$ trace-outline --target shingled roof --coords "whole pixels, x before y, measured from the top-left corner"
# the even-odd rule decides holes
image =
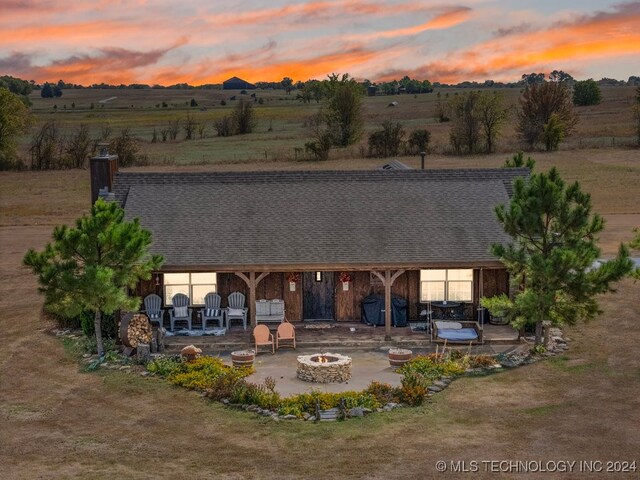
[[[152,251],[165,256],[165,270],[198,269],[229,271],[250,267],[261,270],[388,268],[451,266],[497,266],[496,259],[489,252],[490,244],[508,239],[495,217],[494,207],[509,200],[513,179],[528,175],[528,169],[466,169],[462,170],[431,170],[202,173],[118,173],[115,182],[116,199],[125,208],[127,219],[139,218],[142,225],[153,233]]]

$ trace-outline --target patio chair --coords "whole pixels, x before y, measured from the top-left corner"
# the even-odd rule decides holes
[[[295,328],[292,324],[287,321],[279,324],[276,334],[276,349],[280,349],[280,341],[291,341],[291,345],[295,350],[296,346]]]
[[[253,329],[253,334],[255,342],[255,350],[257,355],[259,346],[264,345],[271,345],[272,353],[273,355],[274,351],[274,336],[266,325],[258,325]]]
[[[242,320],[244,330],[247,330],[247,314],[248,308],[245,307],[245,296],[241,293],[236,291],[230,294],[227,299],[228,305],[226,312],[226,317],[227,329],[230,329],[232,320]]]
[[[224,310],[220,307],[221,303],[221,296],[214,292],[209,292],[204,299],[205,307],[201,310],[202,329],[206,330],[207,321],[217,320],[219,328],[223,328],[224,318]]]
[[[191,330],[191,322],[192,310],[189,306],[189,296],[179,293],[174,295],[172,301],[173,307],[169,310],[170,318],[170,327],[171,331],[174,331],[174,324],[178,321],[187,321],[188,329]]]
[[[164,312],[162,309],[162,301],[161,297],[155,294],[149,294],[144,300],[145,311],[148,318],[150,322],[158,322],[160,327],[164,326],[163,325]]]

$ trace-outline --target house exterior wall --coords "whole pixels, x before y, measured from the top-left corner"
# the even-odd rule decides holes
[[[341,272],[336,272],[335,299],[335,319],[339,322],[361,321],[361,303],[364,298],[372,294],[384,295],[384,285],[367,271],[348,272],[352,278],[348,290],[344,290],[338,278]],[[288,273],[276,272],[268,274],[256,287],[256,299],[283,299],[285,303],[286,318],[291,322],[301,322],[303,314],[303,290],[301,281],[296,282],[295,291],[291,291],[287,279]],[[420,270],[408,270],[397,278],[392,287],[392,294],[406,299],[408,304],[408,318],[414,320],[418,318],[419,286]],[[482,274],[482,295],[487,297],[509,292],[509,279],[506,269],[483,269]],[[238,291],[244,294],[248,304],[249,294],[248,287],[244,281],[233,273],[217,273],[217,290],[222,300],[222,307],[226,307],[229,294]],[[155,273],[150,280],[139,282],[133,293],[142,298],[154,292],[164,298],[162,274],[158,275],[157,286]],[[474,269],[473,304],[468,306],[467,317],[474,318],[480,295],[480,269]],[[250,309],[254,307],[247,304]]]

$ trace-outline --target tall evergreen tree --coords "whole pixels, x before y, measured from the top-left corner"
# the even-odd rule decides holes
[[[152,271],[159,268],[163,260],[161,256],[151,255],[148,251],[151,241],[151,233],[141,228],[137,218],[131,222],[124,221],[124,212],[116,203],[99,200],[92,207],[90,215],[84,216],[76,221],[76,227],[59,226],[54,229],[52,242],[41,252],[30,249],[24,257],[24,264],[32,269],[38,277],[41,292],[45,294],[45,309],[67,316],[77,316],[83,311],[93,311],[96,341],[99,356],[104,357],[101,323],[102,313],[110,314],[119,309],[137,309],[141,299],[128,296],[127,289],[134,288],[139,280],[150,278]]]
[[[554,325],[573,324],[580,319],[593,319],[599,312],[596,295],[612,290],[611,284],[631,272],[632,265],[627,248],[621,244],[617,257],[593,269],[593,263],[601,255],[597,243],[597,235],[604,228],[604,220],[597,214],[592,212],[591,196],[581,191],[580,185],[576,182],[567,186],[554,167],[547,173],[535,173],[527,180],[520,178],[515,181],[513,194],[510,204],[498,206],[496,212],[499,221],[513,241],[507,245],[495,244],[492,248],[493,253],[502,260],[519,287],[512,301],[507,302],[508,317],[516,328],[532,323],[536,328],[536,344],[541,344],[543,321],[549,321]]]

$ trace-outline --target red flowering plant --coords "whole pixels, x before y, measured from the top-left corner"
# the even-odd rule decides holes
[[[289,273],[287,276],[287,281],[291,283],[297,283],[299,280],[300,282],[301,277],[299,273]]]
[[[348,283],[352,281],[353,280],[351,275],[350,274],[346,272],[342,272],[339,277],[340,282],[344,283]]]

